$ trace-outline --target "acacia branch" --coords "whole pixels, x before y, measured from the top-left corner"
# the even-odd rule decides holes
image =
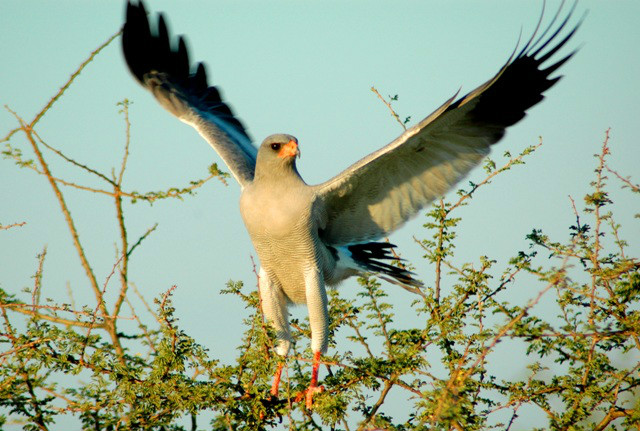
[[[394,118],[401,126],[405,131],[407,130],[406,126],[400,119],[400,118],[393,108],[392,109],[391,103],[384,99],[375,87],[371,86],[371,91],[375,93],[380,100],[385,104],[390,111],[391,114]],[[397,95],[396,98],[397,100]]]
[[[70,77],[69,79],[49,101],[45,106],[35,117],[29,125],[29,128],[32,129],[65,92],[80,74],[87,65],[92,62],[95,57],[114,40],[123,32],[120,30],[110,37],[102,44],[92,52],[89,56]]]
[[[17,222],[19,223],[15,223],[8,225],[4,225],[0,224],[0,230],[6,230],[11,229],[17,227],[21,227],[27,224],[25,223],[27,222]]]
[[[64,160],[69,163],[82,169],[102,179],[110,184],[113,184],[113,181],[98,171],[78,162],[71,158],[67,156],[61,151],[55,148],[44,141],[38,134],[35,130],[31,130],[41,144],[51,151],[59,156]],[[83,186],[72,185],[79,188]],[[62,181],[61,179],[57,181]],[[86,187],[84,188],[90,189]]]
[[[97,280],[80,241],[79,234],[63,195],[55,180],[33,135],[31,125],[27,125],[15,112],[11,111],[18,121],[38,160],[41,170],[47,178],[57,200],[71,235],[74,247],[93,291],[95,296],[98,308],[105,317],[110,315],[104,302],[102,293],[98,285]],[[109,334],[112,342],[116,350],[121,357],[124,353],[115,327],[115,321],[107,318],[105,328]],[[32,124],[36,123],[36,119]]]
[[[385,381],[384,387],[379,396],[376,402],[369,412],[369,413],[365,419],[358,428],[358,431],[360,431],[364,429],[366,425],[370,423],[370,422],[384,402],[389,392],[393,386],[393,379]]]

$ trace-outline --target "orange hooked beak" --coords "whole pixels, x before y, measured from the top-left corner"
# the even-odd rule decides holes
[[[291,140],[281,148],[277,156],[283,158],[288,157],[295,157],[300,155],[300,152],[298,148],[298,144],[293,140]]]

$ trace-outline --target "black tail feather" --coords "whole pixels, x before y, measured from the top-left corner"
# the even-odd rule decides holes
[[[403,261],[391,251],[396,247],[394,244],[383,242],[368,242],[370,243],[356,244],[347,246],[353,260],[364,269],[394,278],[398,283],[415,287],[422,287],[422,283],[412,277],[413,273],[399,266],[395,266],[379,260],[389,260],[397,262]]]

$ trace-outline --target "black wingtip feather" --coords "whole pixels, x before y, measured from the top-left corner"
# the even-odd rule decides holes
[[[542,70],[544,72],[549,76],[563,65],[574,56],[577,51],[578,50],[574,50],[574,51],[562,58],[552,65]],[[556,80],[551,79],[552,84],[549,87],[554,84]]]
[[[124,57],[131,72],[141,84],[147,86],[147,77],[154,73],[160,74],[171,83],[172,91],[178,92],[184,99],[188,99],[190,105],[224,119],[224,121],[250,140],[244,125],[234,116],[232,111],[222,99],[219,90],[208,84],[205,66],[199,62],[192,74],[187,45],[183,37],[179,38],[176,47],[172,46],[170,33],[166,20],[162,14],[158,14],[155,31],[151,26],[147,17],[147,13],[143,2],[129,1],[126,8],[126,21],[123,29],[122,46]]]
[[[185,40],[183,36],[180,36],[178,40],[178,50],[176,54],[176,71],[177,75],[182,76],[188,76],[190,72],[190,66],[189,62],[188,53]],[[196,79],[195,76],[191,78]]]
[[[566,27],[576,7],[576,3],[554,30],[555,24],[559,17],[562,5],[542,34],[536,38],[536,34],[540,28],[542,16],[532,36],[515,58],[511,59],[506,66],[494,80],[489,82],[484,90],[475,96],[477,103],[469,114],[472,118],[486,125],[493,125],[498,128],[505,128],[514,124],[523,119],[528,109],[540,102],[543,98],[542,94],[554,85],[559,79],[549,77],[574,55],[575,51],[543,69],[542,65],[567,44],[574,35],[582,23],[584,16],[560,41],[555,40]],[[456,109],[470,95],[466,95],[451,105],[449,109]],[[557,42],[550,48],[552,42]]]
[[[146,16],[147,14],[143,3],[135,5],[131,2],[127,4],[126,19],[123,31],[122,41],[123,51],[127,65],[134,76],[138,81],[142,83],[143,72],[144,68],[143,65],[148,62],[148,51],[141,48],[150,46],[152,42],[150,28]]]
[[[555,14],[552,18],[543,32],[538,37],[534,42],[534,39],[541,24],[544,18],[546,2],[544,1],[538,24],[527,45],[524,50],[525,51],[531,52],[535,50],[539,50],[544,49],[544,47],[550,40],[554,39],[557,33],[561,31],[573,12],[573,7],[569,12],[564,21],[559,26],[552,35],[547,38],[547,34],[553,29],[556,22],[559,18],[564,7],[565,0],[562,0]],[[542,47],[536,48],[540,43],[543,43]]]
[[[208,86],[207,82],[207,78],[206,69],[203,63],[198,63],[196,73],[193,80],[192,79],[193,90],[199,93],[202,93],[206,91]]]
[[[568,42],[578,29],[578,25],[572,29],[573,30],[552,48],[540,58],[536,59],[540,64],[544,63],[547,60],[552,56],[559,50]],[[544,47],[546,45],[551,41],[551,39],[544,45],[538,50],[531,54],[531,57],[536,57],[541,51]]]

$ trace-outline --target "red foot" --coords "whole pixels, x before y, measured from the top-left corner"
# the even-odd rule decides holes
[[[314,353],[312,372],[312,376],[311,381],[309,387],[305,391],[300,393],[296,396],[295,401],[297,402],[301,401],[304,396],[307,409],[311,409],[313,404],[313,395],[321,392],[325,390],[324,386],[318,386],[317,382],[318,380],[318,371],[320,363],[320,358],[321,354],[319,351]]]
[[[310,385],[304,393],[306,402],[306,407],[307,409],[311,409],[313,405],[313,396],[315,393],[319,393],[324,391],[325,390],[324,386],[312,386]]]

